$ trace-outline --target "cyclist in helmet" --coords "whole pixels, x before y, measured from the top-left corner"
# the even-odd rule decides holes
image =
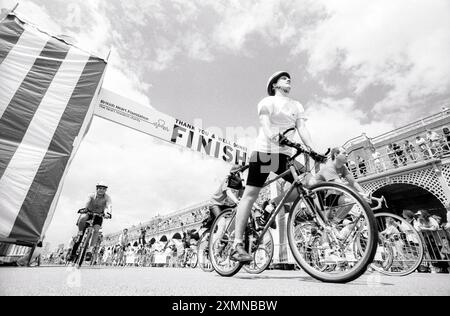
[[[256,149],[251,155],[248,174],[245,191],[237,209],[236,218],[235,238],[231,255],[232,260],[243,262],[249,262],[253,259],[244,248],[243,241],[245,228],[253,206],[270,172],[280,174],[288,169],[288,160],[293,151],[291,148],[279,145],[282,138],[282,133],[295,126],[299,136],[306,147],[313,147],[312,139],[305,123],[307,119],[302,104],[288,96],[291,89],[291,77],[289,73],[284,71],[280,71],[273,74],[269,79],[266,87],[268,96],[262,100],[258,105],[258,114],[261,127],[256,143]],[[292,183],[294,179],[291,175],[287,175],[284,180]],[[305,168],[298,163],[297,169],[304,173]],[[296,197],[292,196],[292,202]],[[273,201],[277,203],[280,201]]]
[[[211,198],[210,215],[203,224],[203,227],[209,228],[216,217],[221,214],[222,211],[228,208],[233,208],[239,203],[239,199],[242,195],[244,189],[243,182],[241,176],[241,172],[247,168],[239,165],[235,165],[231,168],[230,172],[221,183],[217,190]]]
[[[105,214],[105,218],[112,218],[112,204],[110,196],[106,193],[108,186],[105,182],[101,181],[96,184],[96,192],[89,195],[86,203],[84,208],[91,213],[81,215],[79,219],[77,224],[79,229],[78,236],[81,237],[86,226],[86,221],[93,219],[94,231],[91,241],[89,249],[87,251],[88,254],[87,257],[92,255],[92,251],[97,242],[100,230],[102,226],[103,221],[103,217]],[[72,255],[72,259],[76,253],[80,239],[77,243],[73,248]]]

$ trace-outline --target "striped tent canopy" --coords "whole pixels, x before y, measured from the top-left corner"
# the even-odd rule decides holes
[[[10,13],[0,20],[0,239],[13,240],[30,243],[35,243],[43,237],[53,216],[64,178],[71,161],[92,119],[94,106],[106,67],[106,61],[83,51],[58,38],[43,32],[14,14]]]

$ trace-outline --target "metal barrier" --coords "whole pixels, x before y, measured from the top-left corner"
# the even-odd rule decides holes
[[[441,262],[445,262],[450,263],[450,232],[447,230],[439,230],[435,231],[421,231],[419,232],[423,239],[425,251],[424,262],[435,263]]]

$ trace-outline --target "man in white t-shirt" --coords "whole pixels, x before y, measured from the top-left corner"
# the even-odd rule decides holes
[[[279,146],[280,135],[290,128],[295,127],[301,139],[306,146],[312,148],[311,136],[305,125],[306,120],[304,108],[301,103],[288,97],[291,87],[291,78],[289,73],[282,71],[274,74],[270,77],[267,86],[268,97],[264,98],[258,105],[258,113],[261,126],[256,145],[256,151],[252,153],[250,160],[248,176],[244,193],[237,209],[236,219],[235,236],[236,236],[231,255],[232,260],[243,262],[250,262],[252,258],[243,247],[243,237],[245,228],[253,205],[257,199],[260,191],[264,184],[270,172],[274,172],[280,174],[288,169],[288,158],[293,155],[293,150],[288,147]],[[290,175],[284,178],[289,182],[293,183],[293,177]],[[298,163],[298,170],[305,170],[304,166]],[[297,197],[290,197],[294,199]]]

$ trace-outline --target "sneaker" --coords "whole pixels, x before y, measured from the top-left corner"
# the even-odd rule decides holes
[[[242,243],[238,243],[237,245],[232,248],[230,255],[230,259],[236,261],[243,263],[248,263],[252,261],[253,260],[252,256],[247,253]]]

